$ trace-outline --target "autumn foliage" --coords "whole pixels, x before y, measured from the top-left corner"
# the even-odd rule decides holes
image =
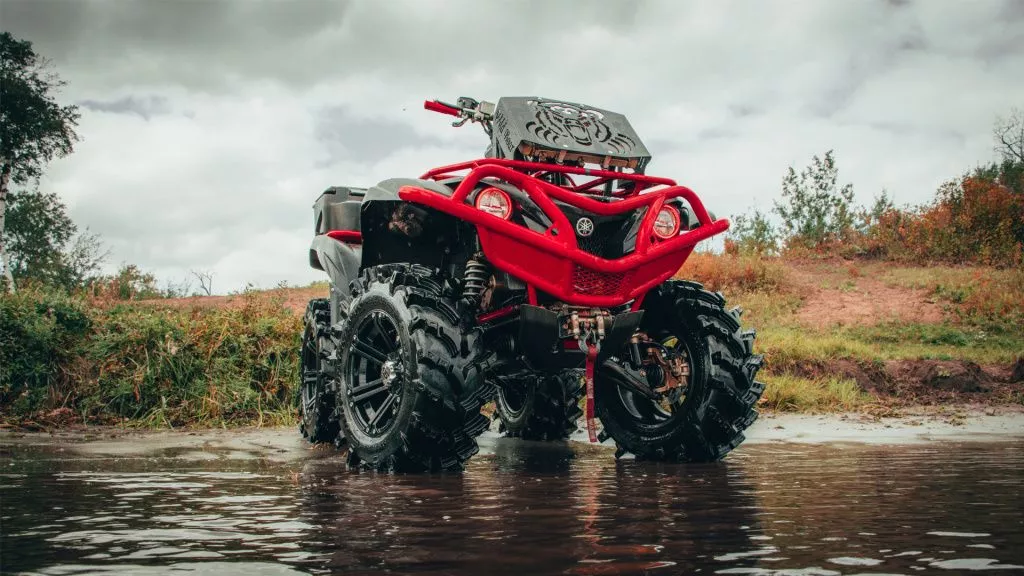
[[[933,203],[914,209],[905,210],[887,209],[866,235],[867,252],[875,256],[919,262],[942,262],[956,264],[974,263],[1001,266],[1020,266],[1024,261],[1024,172],[1011,165],[1004,167],[996,177],[981,171],[942,186]]]
[[[849,186],[837,187],[835,161],[829,152],[822,161],[818,159],[797,177],[791,168],[784,182],[783,203],[777,203],[775,213],[782,221],[777,226],[760,212],[734,217],[735,224],[725,243],[725,252],[732,255],[781,256],[792,258],[838,255],[849,258],[885,259],[917,264],[972,264],[1011,267],[1024,265],[1024,163],[1013,159],[979,168],[941,186],[932,200],[922,205],[897,208],[884,193],[870,208],[854,207]]]

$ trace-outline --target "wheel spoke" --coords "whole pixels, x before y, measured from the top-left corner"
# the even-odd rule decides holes
[[[388,397],[375,412],[373,417],[368,423],[369,427],[374,427],[382,416],[391,409],[392,406],[398,397],[394,394],[390,394]]]
[[[316,404],[317,398],[317,394],[312,390],[308,387],[304,387],[301,394],[302,398],[303,405],[306,412],[310,412]]]
[[[367,399],[387,390],[382,378],[379,378],[356,387],[351,390],[352,400],[355,402],[360,403]]]
[[[372,344],[361,338],[357,338],[353,345],[353,351],[358,353],[361,356],[378,364],[383,364],[387,359],[386,354],[382,352],[372,345]]]
[[[381,314],[373,315],[373,326],[375,330],[381,337],[381,341],[385,343],[387,353],[393,352],[397,346],[397,338],[392,339],[389,335],[385,321],[387,319]]]

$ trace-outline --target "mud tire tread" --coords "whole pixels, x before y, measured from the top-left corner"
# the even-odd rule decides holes
[[[673,329],[680,331],[689,330],[701,349],[706,376],[700,388],[698,402],[681,415],[675,430],[655,437],[626,422],[619,422],[604,395],[615,390],[599,390],[597,411],[606,430],[616,443],[619,453],[631,452],[640,460],[703,462],[719,460],[744,441],[744,431],[758,419],[756,405],[764,390],[764,383],[755,380],[764,358],[753,353],[756,331],[740,329],[741,308],[737,307],[726,310],[725,299],[720,293],[706,291],[700,283],[689,281],[669,281],[656,288],[647,298],[645,308],[656,317],[668,317]]]
[[[577,429],[577,423],[583,415],[579,402],[585,393],[582,370],[574,369],[563,371],[557,374],[537,379],[530,404],[517,418],[510,416],[503,408],[501,401],[496,401],[496,415],[500,420],[500,430],[508,437],[539,441],[559,441],[568,439]]]
[[[316,369],[317,373],[316,413],[306,414],[302,396],[307,366],[300,366],[298,399],[300,418],[299,431],[305,439],[313,444],[329,442],[338,444],[341,429],[335,414],[335,396],[328,377],[323,371],[323,364],[326,360],[327,350],[320,346]],[[330,311],[330,304],[327,298],[309,300],[303,319],[304,328],[302,346],[304,351],[309,339],[314,338],[323,341],[329,341]]]
[[[364,306],[372,309],[373,303],[365,301],[367,296],[387,294],[395,308],[407,316],[404,322],[411,346],[415,371],[408,383],[412,410],[405,427],[398,426],[390,432],[388,449],[376,453],[366,452],[353,435],[348,435],[351,453],[348,464],[360,468],[391,472],[460,471],[468,460],[479,451],[476,437],[489,427],[489,419],[479,410],[493,395],[493,386],[483,378],[480,366],[488,357],[476,332],[459,329],[459,317],[449,291],[438,270],[414,264],[388,264],[367,269],[353,284],[355,295],[349,307],[349,318],[354,319]],[[345,411],[339,407],[338,413],[344,431],[348,429]],[[340,337],[343,345],[353,336],[347,331]],[[339,370],[344,370],[344,362],[339,362]]]

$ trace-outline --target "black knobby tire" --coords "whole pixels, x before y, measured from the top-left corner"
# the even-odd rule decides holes
[[[617,443],[620,453],[629,452],[644,460],[703,462],[719,460],[744,440],[743,431],[757,419],[756,405],[764,389],[764,384],[754,379],[763,361],[762,355],[753,354],[754,331],[741,331],[739,319],[741,311],[738,307],[727,312],[722,294],[705,291],[700,283],[685,281],[669,281],[651,291],[644,300],[641,329],[652,336],[675,337],[676,346],[683,346],[689,358],[690,376],[685,395],[678,404],[664,408],[638,394],[625,390],[603,376],[600,367],[595,374],[596,410],[606,432]]]
[[[437,271],[418,265],[390,264],[366,269],[356,282],[345,328],[340,336],[338,414],[350,452],[350,463],[371,469],[406,472],[460,470],[465,462],[479,451],[475,438],[489,426],[489,420],[479,411],[494,391],[482,376],[479,364],[485,358],[477,332],[462,332],[454,299]]]
[[[309,302],[304,317],[304,328],[301,348],[299,397],[300,431],[305,438],[312,443],[337,442],[340,428],[335,413],[335,399],[329,376],[324,370],[329,341],[330,305],[328,299],[314,299]]]
[[[495,396],[496,416],[500,418],[499,430],[507,436],[528,440],[551,441],[566,440],[577,428],[577,423],[582,414],[579,402],[585,392],[581,370],[567,370],[558,374],[541,378],[529,378],[501,383]]]

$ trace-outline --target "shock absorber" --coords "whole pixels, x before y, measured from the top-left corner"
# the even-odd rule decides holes
[[[490,266],[482,253],[477,253],[467,261],[464,274],[463,285],[463,298],[470,306],[475,308],[479,303],[488,279],[490,275]]]

